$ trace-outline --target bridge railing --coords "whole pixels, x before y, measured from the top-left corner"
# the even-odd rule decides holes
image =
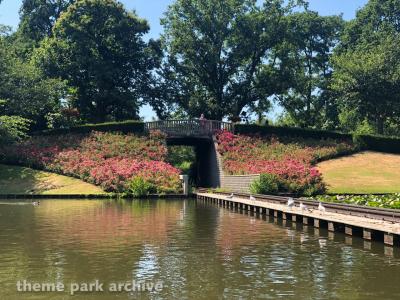
[[[228,122],[209,120],[191,119],[193,120],[169,120],[150,122],[145,122],[145,130],[148,131],[155,130],[159,130],[169,135],[182,136],[209,136],[220,130],[226,130],[234,133],[234,124]]]

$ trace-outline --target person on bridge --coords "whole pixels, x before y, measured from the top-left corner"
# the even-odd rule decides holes
[[[205,117],[203,113],[202,113],[199,119],[200,121],[200,129],[202,132],[203,134],[206,130],[206,123],[207,119]]]

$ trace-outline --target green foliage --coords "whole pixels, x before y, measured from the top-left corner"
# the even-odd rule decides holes
[[[379,135],[372,135],[355,133],[351,134],[330,131],[306,129],[291,127],[263,126],[251,124],[252,125],[237,124],[235,127],[235,132],[239,134],[257,134],[262,136],[275,135],[282,137],[288,136],[289,137],[297,137],[317,139],[332,139],[353,141],[358,149],[368,150],[391,153],[400,153],[400,137],[391,137]]]
[[[51,129],[66,128],[70,128],[76,126],[77,126],[80,121],[79,116],[79,112],[75,109],[64,109],[54,113],[49,113],[45,116],[47,123],[47,128]]]
[[[220,193],[226,193],[230,192],[230,190],[225,188],[217,188],[209,190],[211,193],[215,193],[213,192]]]
[[[302,127],[311,127],[322,126],[328,120],[334,118],[331,114],[336,112],[331,107],[333,103],[331,94],[328,88],[328,84],[333,71],[331,67],[330,59],[332,50],[339,42],[339,36],[344,24],[343,20],[341,16],[321,16],[316,12],[308,11],[291,14],[287,18],[288,27],[285,43],[276,47],[275,51],[280,61],[282,80],[287,86],[284,92],[276,97],[279,103],[284,107],[287,114],[289,114],[295,125]]]
[[[134,176],[136,177],[132,178],[128,184],[128,194],[130,194],[134,196],[135,197],[143,197],[156,192],[156,188],[151,182],[147,181],[141,177],[139,176]]]
[[[389,33],[400,33],[400,2],[397,0],[369,0],[365,6],[357,12],[356,18],[348,23],[342,37],[342,41],[341,50],[354,48],[361,43],[374,44],[383,33],[385,35]]]
[[[19,27],[19,32],[22,34],[23,38],[31,40],[36,44],[46,37],[50,36],[52,32],[52,29],[56,21],[59,17],[61,13],[65,11],[69,5],[76,1],[72,0],[48,0],[44,1],[40,0],[23,0],[20,12],[21,19]]]
[[[13,46],[10,41],[9,32],[5,36],[0,35],[0,98],[7,101],[3,106],[0,115],[13,115],[18,116],[32,120],[34,128],[44,128],[46,123],[44,116],[57,110],[60,106],[60,102],[65,90],[65,82],[55,78],[51,79],[44,78],[43,73],[33,65],[20,59],[15,55]]]
[[[70,104],[78,109],[84,121],[97,122],[103,122],[109,120],[137,119],[140,103],[140,99],[151,75],[150,72],[157,60],[147,43],[143,42],[143,35],[147,33],[149,29],[148,23],[134,14],[125,10],[122,4],[113,0],[78,0],[67,9],[58,19],[53,27],[52,36],[44,40],[34,54],[34,61],[50,77],[59,77],[67,81],[75,90]]]
[[[384,131],[384,123],[388,120],[393,119],[397,119],[400,112],[400,50],[398,46],[400,41],[400,37],[388,35],[383,36],[376,40],[374,44],[359,44],[354,48],[336,55],[333,60],[335,68],[335,72],[333,78],[332,87],[340,96],[342,110],[348,110],[355,111],[360,116],[362,121],[366,119],[371,123],[375,124],[378,133],[382,134]]]
[[[290,193],[298,195],[310,196],[325,193],[325,188],[323,184],[313,183],[315,184],[303,184],[298,182],[287,180],[282,180],[277,175],[265,173],[260,175],[260,178],[251,183],[250,188],[251,193],[258,194],[272,194],[272,195],[280,193]]]
[[[19,141],[27,137],[27,133],[29,129],[30,120],[25,119],[18,116],[0,116],[0,144],[5,143],[13,142],[15,141]]]
[[[250,186],[250,190],[252,193],[259,194],[276,194],[279,190],[280,184],[281,184],[279,179],[276,175],[272,174],[261,174],[259,179],[256,179]]]
[[[193,147],[187,146],[171,146],[169,147],[168,148],[168,153],[167,162],[168,162],[174,166],[182,171],[182,174],[188,174],[188,176],[191,172],[192,166],[195,162],[196,160],[196,156]]]
[[[354,132],[354,134],[361,135],[368,135],[375,134],[376,132],[371,124],[366,120],[363,121],[356,125],[357,126]]]
[[[206,0],[177,0],[169,8],[162,22],[166,32],[162,35],[163,48],[167,55],[164,66],[160,71],[161,77],[158,82],[158,95],[152,99],[153,106],[167,106],[158,104],[166,99],[171,103],[176,104],[185,110],[188,115],[197,116],[204,112],[207,118],[219,120],[226,116],[239,116],[244,107],[260,103],[266,108],[267,98],[277,92],[277,80],[274,80],[277,66],[270,55],[272,48],[281,42],[285,25],[284,16],[291,11],[292,5],[284,6],[280,0],[273,0],[265,1],[263,6],[258,6],[254,0],[228,0],[224,1]],[[262,74],[262,83],[257,75]]]
[[[369,124],[374,125],[376,133],[383,134],[387,124],[398,123],[400,91],[400,51],[398,47],[400,40],[400,2],[396,0],[370,0],[365,7],[358,11],[356,18],[348,23],[341,38],[343,43],[338,48],[333,58],[334,74],[332,87],[336,92],[340,101],[341,111],[352,111],[357,113],[359,122],[367,120]]]
[[[341,16],[321,16],[316,12],[310,11],[304,1],[263,0],[176,0],[168,9],[162,21],[165,30],[160,41],[145,42],[143,37],[149,30],[148,23],[133,12],[128,12],[120,2],[113,0],[22,0],[20,12],[21,21],[16,32],[0,24],[0,99],[7,100],[0,115],[17,116],[32,120],[32,129],[57,128],[68,128],[84,122],[99,122],[137,119],[140,105],[150,103],[160,119],[180,116],[185,118],[198,117],[203,112],[208,119],[250,120],[255,113],[259,123],[263,123],[272,106],[273,99],[285,109],[279,124],[317,129],[340,130],[360,135],[371,134],[400,135],[400,8],[400,2],[396,0],[370,0],[357,14],[355,19],[344,23]],[[333,137],[336,133],[305,132],[294,129],[269,128],[250,132],[285,134],[315,137]],[[62,113],[66,107],[77,109],[80,115],[76,118],[67,117]],[[183,162],[181,167],[186,170],[190,163]]]
[[[376,135],[355,135],[355,141],[361,149],[370,150],[388,153],[400,153],[400,137],[391,137]]]
[[[379,195],[331,195],[333,196],[327,195],[322,195],[312,199],[314,199],[319,201],[335,203],[342,203],[373,207],[384,208],[396,209],[400,209],[400,193],[395,194]]]
[[[253,124],[236,124],[235,127],[235,132],[239,134],[251,134],[268,135],[287,136],[307,138],[320,139],[330,139],[351,140],[353,135],[332,131],[318,130],[310,129],[306,129],[294,127],[283,127],[264,125],[264,126]]]
[[[60,135],[70,133],[87,133],[92,131],[107,132],[112,132],[135,133],[144,133],[144,122],[134,120],[132,121],[115,122],[111,122],[92,124],[87,124],[78,126],[74,126],[69,128],[62,128],[58,129],[42,131],[35,133],[41,135]]]

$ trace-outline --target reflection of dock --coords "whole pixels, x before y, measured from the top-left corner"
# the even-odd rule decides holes
[[[298,207],[290,208],[286,205],[257,200],[253,201],[247,198],[236,196],[231,200],[225,195],[210,193],[202,193],[197,193],[197,199],[208,202],[214,203],[223,207],[247,211],[263,215],[268,215],[283,219],[308,225],[312,225],[316,228],[326,228],[331,232],[342,232],[349,236],[359,236],[367,240],[383,241],[387,245],[394,246],[392,245],[400,246],[400,223],[381,220],[365,217],[350,215],[327,211],[321,212],[315,209],[306,210],[302,210]]]

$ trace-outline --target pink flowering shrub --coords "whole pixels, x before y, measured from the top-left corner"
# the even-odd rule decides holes
[[[296,193],[303,193],[310,194],[323,192],[325,188],[321,175],[317,169],[313,166],[317,161],[335,156],[341,153],[346,153],[351,151],[355,148],[350,143],[331,140],[323,140],[319,141],[296,138],[286,138],[281,140],[274,136],[269,137],[265,137],[241,135],[235,135],[226,131],[222,131],[217,136],[219,146],[218,149],[223,158],[223,164],[225,172],[232,175],[255,174],[274,174],[279,181],[280,191]]]
[[[24,142],[17,144],[6,146],[0,149],[0,158],[4,161],[41,169],[79,178],[83,180],[101,186],[105,191],[126,192],[130,180],[134,177],[141,177],[155,186],[158,193],[165,193],[176,192],[180,189],[179,170],[165,162],[167,154],[167,148],[164,142],[165,138],[161,133],[155,132],[149,136],[121,135],[123,134],[94,132],[88,135],[76,134],[70,134],[62,136],[35,136]]]

